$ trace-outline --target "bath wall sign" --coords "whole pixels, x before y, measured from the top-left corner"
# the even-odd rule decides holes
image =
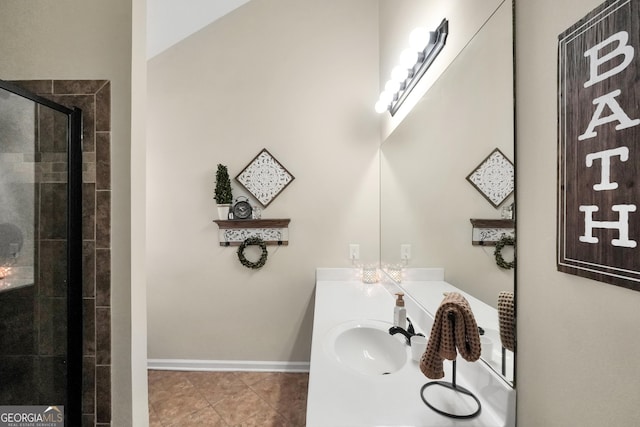
[[[286,168],[279,163],[265,148],[236,176],[236,180],[245,188],[265,207],[269,205],[295,178],[288,172]]]
[[[560,271],[640,291],[640,87],[639,61],[640,35],[640,0],[617,0],[605,2],[565,31],[559,36],[558,57],[558,180],[557,267]]]

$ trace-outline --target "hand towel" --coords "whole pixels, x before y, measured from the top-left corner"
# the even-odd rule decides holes
[[[498,296],[499,331],[503,347],[511,351],[515,351],[515,319],[514,296],[514,292],[506,291],[501,291]]]
[[[436,312],[427,347],[420,361],[420,369],[425,376],[432,379],[439,379],[444,377],[443,363],[444,359],[453,360],[457,357],[458,351],[465,360],[473,362],[480,358],[481,349],[479,332],[475,318],[467,300],[460,294],[456,292],[450,292],[445,297]]]

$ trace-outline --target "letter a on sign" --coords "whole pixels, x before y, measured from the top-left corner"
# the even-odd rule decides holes
[[[598,136],[594,129],[598,126],[612,122],[618,122],[618,125],[614,128],[617,130],[625,129],[640,124],[640,119],[630,119],[620,106],[614,97],[621,95],[621,90],[616,90],[607,94],[594,99],[593,104],[597,106],[585,132],[577,138],[580,141]],[[601,116],[606,106],[612,111],[611,115],[603,117]]]
[[[558,60],[558,148],[558,183],[557,266],[560,271],[640,291],[640,167],[640,101],[640,63],[637,52],[640,47],[640,0],[608,0],[565,31],[559,37]]]

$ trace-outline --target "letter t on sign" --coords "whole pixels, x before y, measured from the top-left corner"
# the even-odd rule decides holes
[[[592,186],[597,191],[608,190],[618,189],[618,184],[610,182],[611,157],[616,156],[620,156],[620,160],[623,162],[627,162],[629,155],[629,151],[627,147],[619,147],[619,148],[588,154],[586,157],[586,166],[591,168],[594,159],[601,159],[601,182]]]

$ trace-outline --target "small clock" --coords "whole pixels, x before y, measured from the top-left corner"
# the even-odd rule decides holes
[[[236,202],[234,205],[232,210],[234,219],[250,219],[252,214],[252,208],[248,201],[248,198],[242,197],[246,200],[240,200],[241,197],[238,197]]]

